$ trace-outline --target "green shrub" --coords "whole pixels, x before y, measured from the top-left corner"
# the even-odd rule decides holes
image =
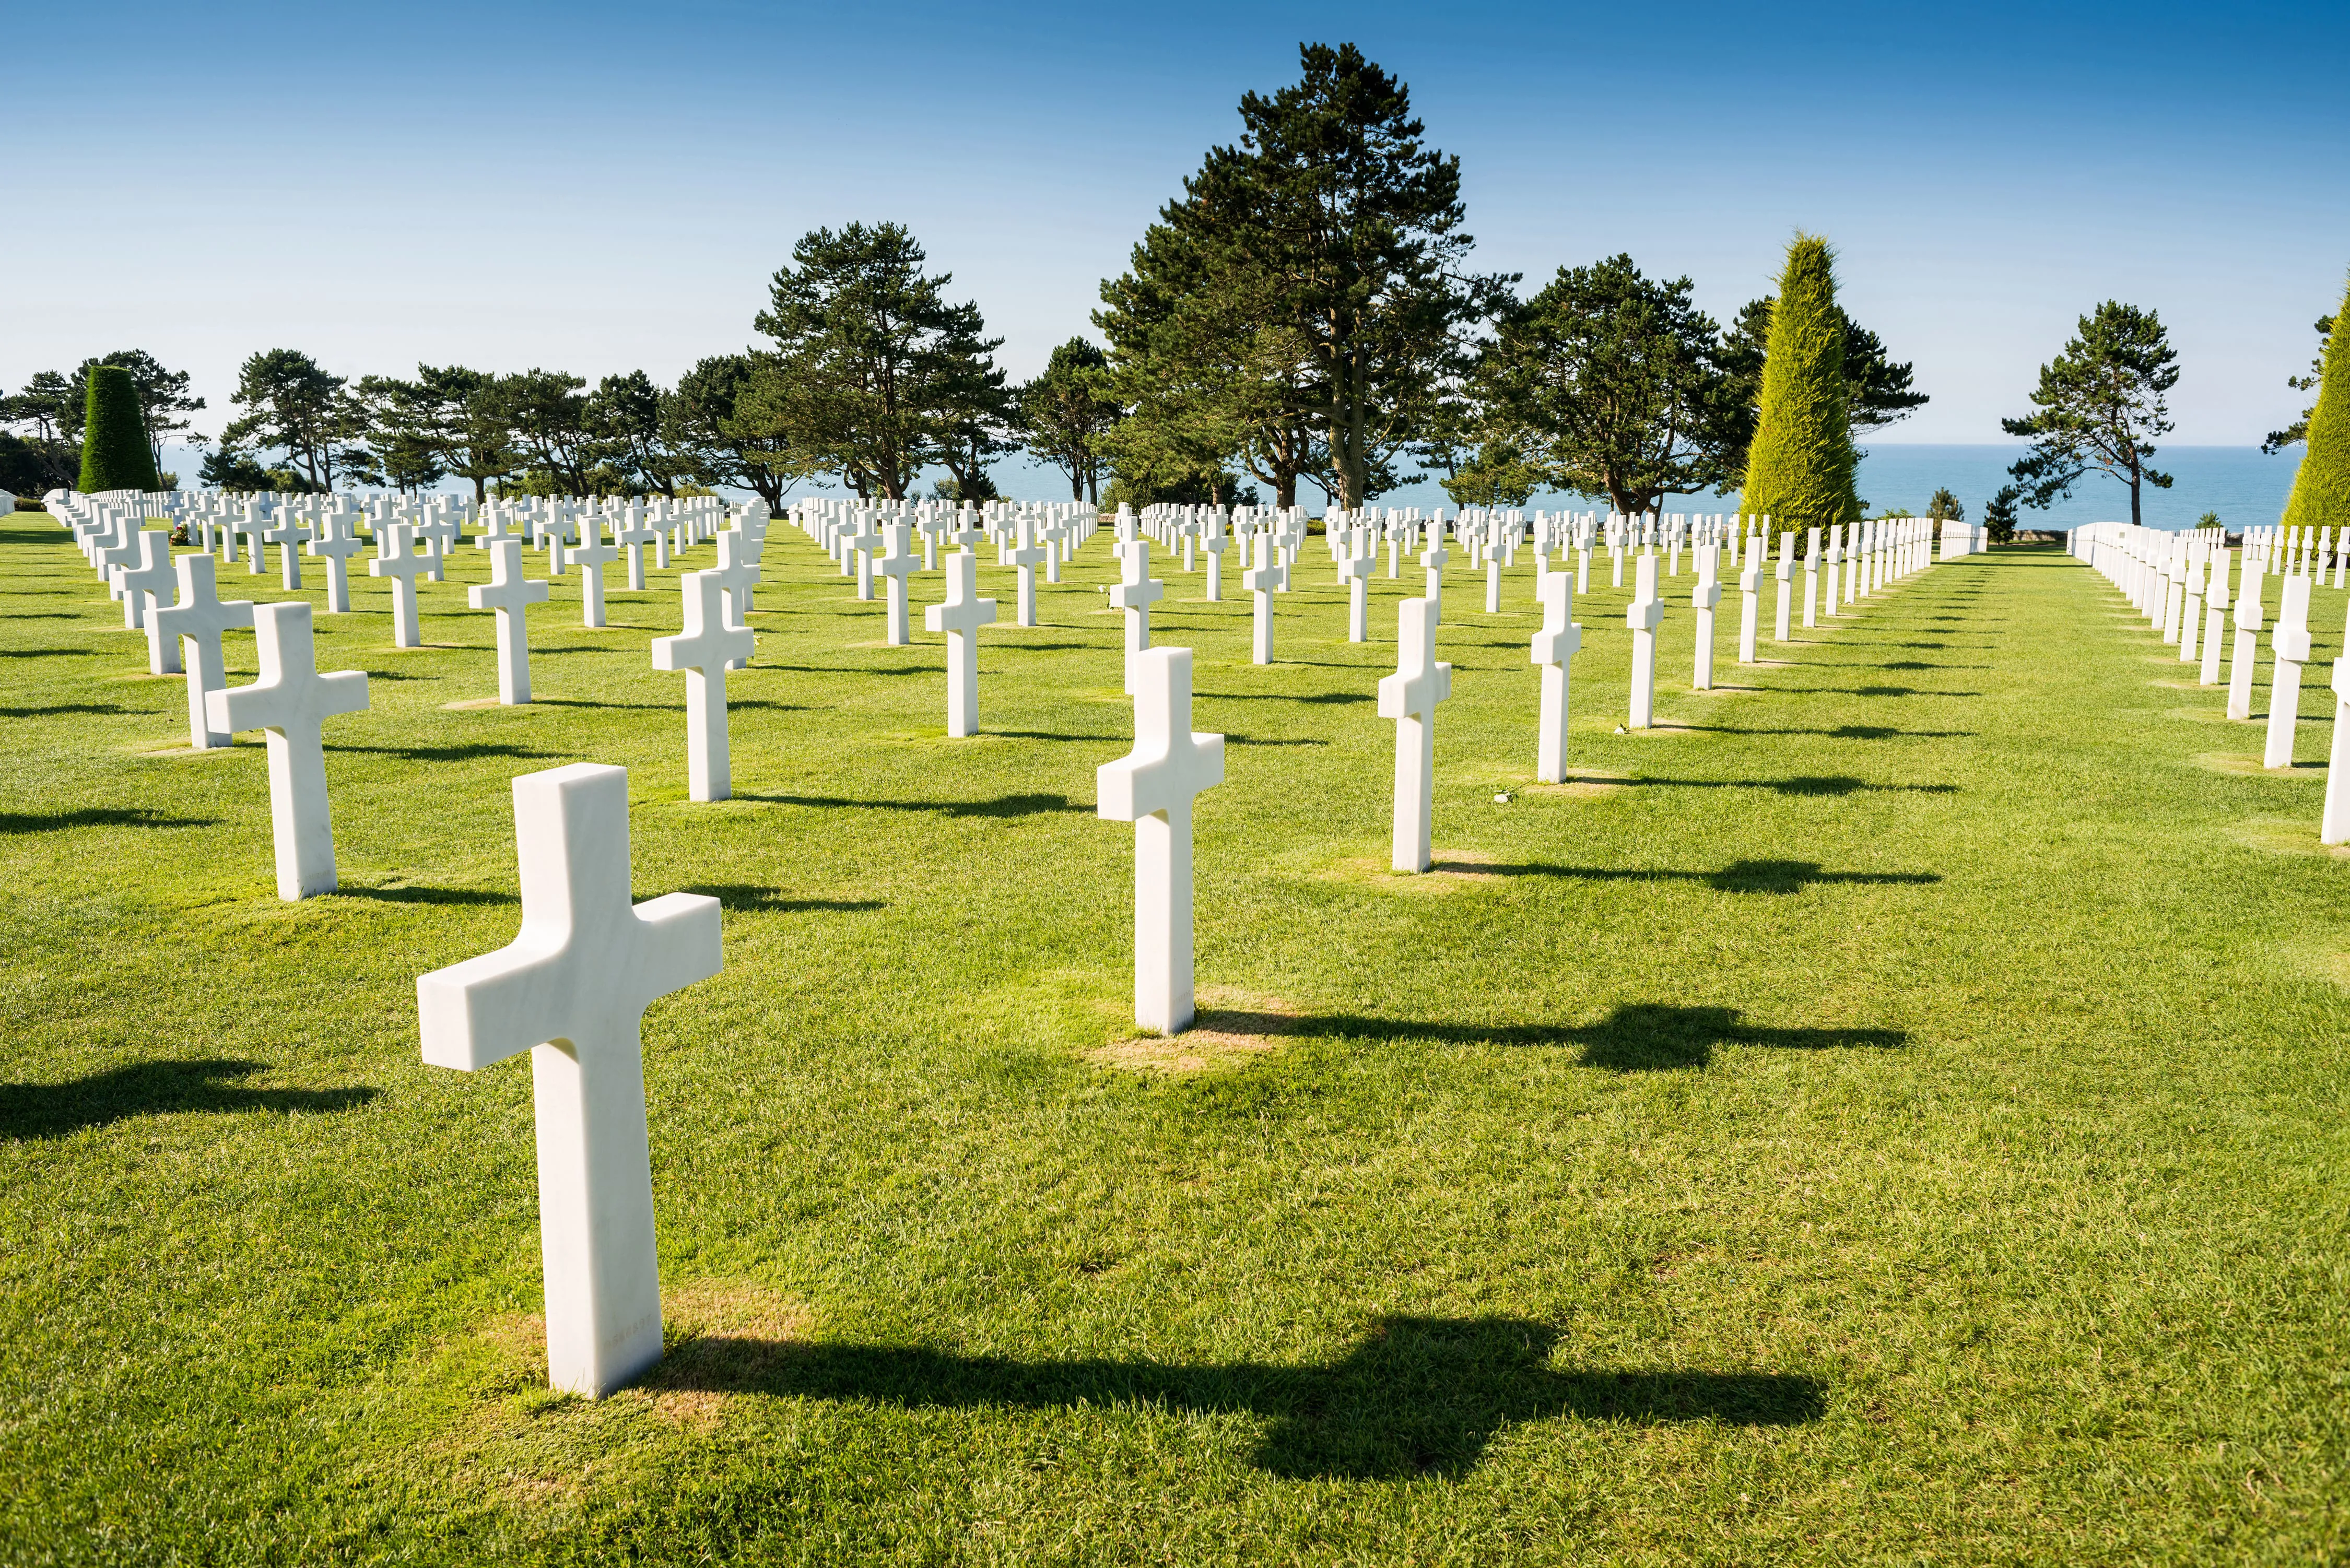
[[[2319,394],[2310,416],[2305,452],[2282,517],[2283,525],[2350,526],[2350,349],[2345,349],[2350,329],[2350,294],[2345,294],[2343,310],[2334,317],[2336,327],[2328,337],[2322,366]]]
[[[129,370],[114,366],[93,366],[88,376],[82,464],[78,488],[83,493],[117,490],[153,491],[161,487],[146,433],[136,386]]]
[[[1856,455],[1850,438],[1847,384],[1844,366],[1844,320],[1835,303],[1832,253],[1825,239],[1799,234],[1791,244],[1772,316],[1759,397],[1758,424],[1750,449],[1740,511],[1771,515],[1775,530],[1822,528],[1857,520]]]

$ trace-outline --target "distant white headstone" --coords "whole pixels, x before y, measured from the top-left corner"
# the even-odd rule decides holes
[[[206,701],[209,730],[224,733],[260,727],[265,735],[278,896],[287,901],[330,891],[337,887],[333,838],[323,758],[322,724],[325,718],[369,707],[367,674],[349,670],[321,675],[316,670],[310,606],[306,600],[256,606],[254,614],[260,676],[253,685],[209,692]]]
[[[226,628],[254,626],[254,605],[249,601],[219,602],[216,596],[214,559],[207,553],[179,556],[173,562],[177,582],[176,603],[154,607],[150,622],[160,635],[177,639],[185,662],[191,748],[200,750],[230,745],[234,736],[225,730],[215,731],[209,722],[208,698],[225,687],[222,634]]]
[[[2312,577],[2296,573],[2283,578],[2278,619],[2271,638],[2273,669],[2271,702],[2264,753],[2264,767],[2275,768],[2292,765],[2303,667],[2311,654],[2312,641],[2307,622]]]
[[[1378,682],[1378,715],[1397,722],[1394,815],[1391,866],[1398,871],[1422,872],[1431,865],[1433,773],[1433,722],[1437,704],[1450,696],[1452,666],[1434,659],[1438,619],[1436,601],[1427,597],[1402,599],[1399,613],[1399,669]]]
[[[415,532],[411,524],[389,524],[380,536],[380,555],[369,562],[369,576],[391,578],[393,593],[394,647],[415,648],[421,644],[415,578],[432,569],[432,558],[414,555]]]
[[[721,598],[723,580],[719,572],[707,570],[681,575],[680,585],[683,598],[683,628],[681,635],[654,639],[650,649],[655,670],[686,672],[690,799],[716,802],[731,797],[731,770],[725,684],[727,669],[746,665],[755,648],[751,629],[727,626]]]
[[[1191,732],[1191,649],[1170,648],[1139,651],[1131,659],[1129,678],[1135,699],[1136,743],[1128,756],[1097,769],[1097,815],[1104,820],[1132,822],[1136,827],[1135,934],[1135,998],[1137,1023],[1168,1035],[1181,1032],[1194,1018],[1191,801],[1201,791],[1223,782],[1223,736]]]
[[[1582,628],[1571,620],[1574,593],[1573,579],[1565,570],[1543,575],[1538,589],[1544,614],[1544,626],[1533,638],[1532,661],[1542,669],[1538,745],[1537,775],[1540,782],[1556,784],[1565,780],[1567,727],[1569,717],[1571,661],[1581,647]]]
[[[505,536],[494,542],[492,556],[492,583],[468,587],[469,603],[474,609],[490,608],[495,612],[495,635],[500,702],[510,705],[527,703],[531,700],[526,617],[526,605],[549,600],[550,584],[543,580],[524,580],[521,539]]]
[[[1627,624],[1632,634],[1632,648],[1627,729],[1645,730],[1653,726],[1653,708],[1656,632],[1662,620],[1662,605],[1657,591],[1658,557],[1645,553],[1637,559],[1635,595],[1627,610]]]
[[[925,607],[925,629],[947,634],[947,727],[950,737],[966,737],[975,733],[978,679],[976,631],[996,620],[996,600],[976,597],[976,556],[966,547],[949,556],[946,562],[947,597],[944,603]],[[1023,566],[1024,574],[1033,574],[1033,567]]]

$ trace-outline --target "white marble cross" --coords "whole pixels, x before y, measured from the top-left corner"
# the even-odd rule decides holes
[[[947,597],[943,603],[925,607],[925,630],[947,634],[947,732],[951,738],[975,734],[978,686],[977,629],[996,620],[996,600],[977,597],[977,558],[968,547],[952,553],[946,560]],[[1023,566],[1024,576],[1033,576],[1033,566]]]
[[[258,503],[248,501],[243,504],[242,515],[229,529],[225,554],[229,564],[234,564],[237,555],[236,538],[241,535],[245,540],[249,575],[262,575],[265,569],[264,535],[267,533],[267,522],[261,514]]]
[[[1192,801],[1201,791],[1223,782],[1224,737],[1191,731],[1192,650],[1182,647],[1141,650],[1129,660],[1129,683],[1135,698],[1136,742],[1130,754],[1097,770],[1097,814],[1102,820],[1130,822],[1136,826],[1135,891],[1135,1007],[1138,1024],[1166,1035],[1189,1027],[1194,1018],[1193,948]]]
[[[2337,658],[2333,663],[2331,689],[2336,701],[2321,824],[2321,842],[2329,846],[2350,842],[2350,657]]]
[[[299,590],[302,586],[298,545],[307,538],[307,532],[291,510],[281,506],[271,525],[260,531],[255,536],[255,568],[259,570],[262,545],[276,544],[281,547],[281,585],[286,590]]]
[[[1435,621],[1440,623],[1444,568],[1448,563],[1450,554],[1442,543],[1440,522],[1430,529],[1429,547],[1420,554],[1419,560],[1425,571],[1425,596],[1430,607],[1430,614]]]
[[[252,685],[207,693],[207,728],[224,734],[258,727],[265,732],[277,891],[282,900],[334,891],[337,884],[332,829],[323,761],[322,723],[326,718],[369,707],[368,677],[356,670],[322,674],[316,670],[310,606],[306,600],[259,605],[253,609],[260,674]]]
[[[510,706],[532,701],[525,606],[549,600],[550,584],[545,580],[524,580],[523,541],[512,536],[498,539],[493,546],[491,583],[468,587],[470,607],[495,610],[495,637],[500,702]]]
[[[1125,611],[1127,689],[1132,694],[1132,672],[1136,656],[1149,648],[1149,606],[1164,597],[1164,583],[1149,577],[1149,540],[1139,538],[1120,548],[1122,580],[1110,592],[1111,604]]]
[[[755,586],[763,577],[763,570],[750,556],[752,545],[738,531],[727,530],[717,535],[718,566],[710,569],[724,591],[725,625],[731,629],[747,634],[752,631],[746,618],[753,609]],[[746,666],[750,656],[747,651],[728,667],[738,670]]]
[[[873,521],[869,514],[860,512],[857,520],[857,531],[846,537],[846,544],[854,559],[858,586],[857,597],[861,603],[873,600],[873,552],[879,550],[886,542],[884,535],[873,530]]]
[[[380,556],[368,563],[369,576],[392,578],[394,633],[394,647],[407,649],[421,645],[415,578],[432,569],[432,558],[414,555],[415,534],[411,524],[396,524],[388,525],[380,537]]]
[[[631,904],[627,776],[624,769],[581,763],[513,780],[522,909],[521,930],[510,947],[420,977],[417,983],[422,1059],[430,1064],[473,1072],[526,1050],[532,1057],[549,1382],[556,1389],[598,1398],[658,1361],[663,1342],[641,1050],[641,1014],[652,1001],[718,973],[723,965],[720,904],[714,898],[680,893]]]
[[[1699,582],[1692,591],[1691,601],[1696,622],[1693,675],[1693,690],[1704,691],[1712,689],[1715,610],[1723,594],[1719,576],[1721,545],[1703,543],[1694,547]]]
[[[114,583],[123,600],[126,629],[147,628],[151,597],[159,597],[172,588],[176,581],[168,534],[161,530],[142,530],[130,535],[136,562],[114,568]],[[159,639],[150,631],[151,673],[171,673],[177,670],[176,649],[169,648],[167,639]]]
[[[1822,545],[1822,529],[1814,527],[1807,530],[1805,553],[1804,557],[1804,583],[1802,625],[1808,629],[1816,626]]]
[[[603,542],[601,521],[592,514],[582,519],[582,544],[570,549],[570,562],[581,568],[583,625],[588,628],[603,628],[608,624],[602,572],[605,566],[618,559],[621,553],[619,546]]]
[[[2307,624],[2312,578],[2296,573],[2283,578],[2279,615],[2271,637],[2273,669],[2270,711],[2266,733],[2263,767],[2286,767],[2292,764],[2303,667],[2311,654],[2311,637]]]
[[[647,524],[641,506],[631,504],[624,511],[621,525],[614,531],[614,540],[626,553],[628,588],[633,591],[646,590],[645,554],[649,547],[657,549],[660,556],[660,566],[666,566],[665,533]]]
[[[2214,545],[2210,556],[2210,572],[2205,587],[2205,604],[2199,684],[2208,686],[2218,683],[2224,642],[2224,631],[2230,605],[2229,586],[2230,553],[2225,547]]]
[[[1539,782],[1556,784],[1565,781],[1567,725],[1569,717],[1571,659],[1580,649],[1583,628],[1571,620],[1574,593],[1572,577],[1564,570],[1541,576],[1538,590],[1544,614],[1543,628],[1534,634],[1532,643],[1532,662],[1542,668],[1537,770]]]
[[[893,522],[880,530],[886,547],[878,567],[887,579],[886,597],[887,645],[894,647],[911,645],[908,577],[920,566],[920,558],[913,549],[911,526],[904,522]]]
[[[1018,522],[1018,545],[1010,554],[1008,561],[1018,568],[1017,609],[1015,625],[1024,628],[1036,627],[1036,568],[1046,562],[1050,550],[1035,542],[1034,517],[1024,516]]]
[[[178,639],[185,668],[192,749],[202,750],[230,745],[234,736],[226,731],[214,731],[208,721],[208,694],[225,689],[222,633],[226,628],[254,626],[254,605],[249,601],[219,602],[216,596],[214,559],[208,554],[199,553],[177,556],[173,563],[177,583],[177,600],[171,606],[156,606],[150,613],[150,624],[157,635]]]
[[[1631,630],[1633,639],[1629,691],[1627,730],[1643,730],[1652,728],[1656,635],[1663,612],[1657,587],[1657,556],[1645,553],[1637,558],[1635,595],[1626,612],[1627,628]]]
[[[1231,538],[1219,521],[1211,518],[1202,547],[1208,555],[1204,598],[1209,602],[1221,602],[1222,598],[1222,559],[1231,543]]]
[[[1374,568],[1376,556],[1365,535],[1358,531],[1350,535],[1347,553],[1337,563],[1338,578],[1347,585],[1348,592],[1348,641],[1357,643],[1367,641],[1367,581]]]
[[[1788,640],[1790,630],[1794,537],[1793,532],[1783,532],[1780,536],[1780,546],[1776,568],[1778,587],[1774,639],[1783,642]]]
[[[1258,665],[1267,665],[1274,661],[1274,595],[1284,574],[1273,561],[1274,545],[1269,531],[1260,530],[1253,535],[1254,566],[1243,573],[1243,587],[1253,596],[1253,662]]]
[[[2236,629],[2231,654],[2226,717],[2236,720],[2250,719],[2251,690],[2258,651],[2258,638],[2265,618],[2262,597],[2265,561],[2248,550],[2233,610]]]
[[[120,572],[138,567],[142,558],[144,529],[136,519],[124,518],[112,535],[101,535],[91,555],[99,576],[107,585],[110,597],[124,601],[125,629],[138,628],[140,612],[136,600],[120,587]]]
[[[366,543],[358,536],[347,516],[337,515],[327,518],[307,545],[307,553],[327,560],[328,581],[327,607],[328,613],[348,613],[351,607],[348,558],[366,548]]]
[[[1438,619],[1436,601],[1428,597],[1408,597],[1399,607],[1399,670],[1378,681],[1378,716],[1397,722],[1394,814],[1391,867],[1399,871],[1423,872],[1431,864],[1433,773],[1433,723],[1436,705],[1451,694],[1452,666],[1434,659]]]
[[[683,628],[681,635],[654,639],[650,648],[655,670],[686,672],[690,799],[696,801],[722,801],[731,797],[731,769],[725,685],[726,670],[745,666],[755,649],[753,631],[728,624],[721,599],[723,585],[721,572],[706,570],[681,575],[680,583],[683,599]]]

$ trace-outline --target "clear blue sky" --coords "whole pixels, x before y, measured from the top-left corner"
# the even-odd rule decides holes
[[[860,218],[906,222],[1002,336],[1015,375],[1087,326],[1098,286],[1211,142],[1233,139],[1239,94],[1294,79],[1300,40],[1352,41],[1409,82],[1433,143],[1461,156],[1482,265],[1528,277],[1623,250],[1653,273],[1689,274],[1717,317],[1766,290],[1789,233],[1804,226],[1837,244],[1847,306],[1917,369],[1930,406],[1878,441],[1989,441],[2082,312],[2109,296],[2160,309],[2183,356],[2177,442],[2253,442],[2301,406],[2282,379],[2305,366],[2350,268],[2350,6],[1835,7],[1456,5],[1048,6],[660,5],[128,5],[99,2],[12,12],[5,88],[9,239],[0,246],[0,382],[131,346],[193,372],[217,431],[239,360],[256,348],[299,347],[342,373],[409,370],[418,360],[675,376],[700,356],[744,345],[770,275],[806,229]]]

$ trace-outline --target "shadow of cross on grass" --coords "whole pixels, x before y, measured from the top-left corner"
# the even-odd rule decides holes
[[[1455,870],[1469,876],[1541,876],[1595,880],[1638,880],[1659,879],[1700,881],[1721,892],[1793,895],[1814,884],[1898,885],[1931,885],[1943,880],[1939,874],[1929,872],[1857,872],[1825,870],[1819,863],[1784,859],[1744,859],[1715,871],[1648,867],[1585,867],[1534,864],[1435,863],[1438,871]]]
[[[0,1137],[45,1139],[151,1113],[252,1111],[326,1113],[349,1108],[371,1099],[378,1091],[366,1085],[324,1090],[247,1088],[231,1082],[263,1069],[264,1064],[245,1059],[144,1061],[57,1084],[0,1084]]]
[[[1741,1023],[1735,1008],[1634,1002],[1620,1006],[1600,1023],[1561,1032],[1582,1042],[1584,1064],[1623,1073],[1708,1066],[1716,1044],[1747,1044],[1777,1049],[1898,1048],[1908,1043],[1906,1031],[1878,1028],[1768,1027]]]
[[[1516,1319],[1389,1316],[1376,1320],[1363,1339],[1335,1366],[1299,1366],[1249,1362],[1194,1365],[1100,1359],[1056,1361],[965,1355],[925,1347],[811,1344],[716,1336],[687,1341],[647,1378],[653,1388],[755,1393],[913,1408],[1013,1408],[1145,1406],[1171,1411],[1254,1414],[1267,1423],[1251,1462],[1284,1479],[1386,1480],[1461,1476],[1478,1464],[1493,1436],[1507,1424],[1560,1417],[1635,1425],[1700,1421],[1747,1427],[1791,1426],[1816,1420],[1825,1409],[1825,1385],[1814,1376],[1752,1371],[1560,1369],[1550,1359],[1558,1332],[1546,1324]]]
[[[1349,1014],[1287,1014],[1230,1010],[1201,1011],[1197,1026],[1253,1035],[1389,1042],[1432,1041],[1453,1044],[1532,1048],[1582,1047],[1581,1064],[1618,1072],[1701,1068],[1709,1065],[1716,1044],[1742,1044],[1783,1050],[1895,1049],[1908,1044],[1906,1031],[1884,1028],[1778,1027],[1741,1023],[1738,1010],[1724,1006],[1642,1002],[1619,1004],[1607,1018],[1587,1025],[1458,1023]]]

